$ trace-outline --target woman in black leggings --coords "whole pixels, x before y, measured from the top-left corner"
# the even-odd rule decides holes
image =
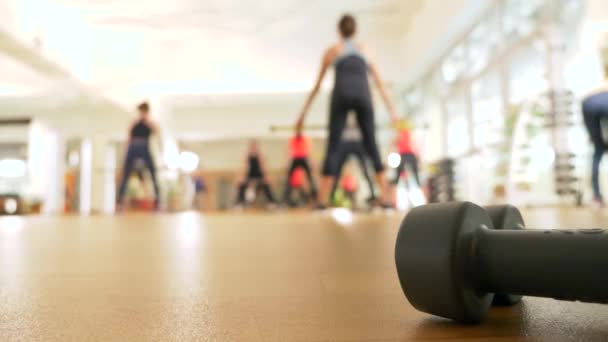
[[[354,111],[363,136],[363,143],[367,154],[373,164],[376,174],[376,180],[380,184],[383,196],[388,196],[387,183],[385,179],[384,168],[376,142],[375,131],[375,121],[368,79],[368,73],[372,77],[391,115],[391,119],[395,122],[397,118],[397,114],[376,68],[366,55],[362,45],[354,41],[356,30],[356,21],[351,15],[345,15],[340,19],[338,27],[341,40],[329,48],[324,54],[320,71],[315,85],[305,103],[296,125],[297,132],[301,132],[306,116],[328,69],[333,65],[335,69],[335,83],[331,98],[329,121],[329,135],[327,143],[326,155],[323,167],[323,177],[319,191],[319,207],[324,208],[329,198],[329,193],[336,171],[338,161],[336,155],[340,142],[342,132],[345,126],[348,112]],[[389,199],[385,198],[383,203],[388,203]]]
[[[263,191],[270,204],[276,204],[276,201],[271,189],[265,173],[264,162],[259,152],[257,141],[253,140],[249,144],[249,149],[246,160],[246,166],[247,170],[243,181],[239,184],[236,205],[241,206],[245,205],[246,200],[245,195],[247,189],[250,184],[254,183],[256,187],[256,192]]]
[[[149,104],[145,102],[138,106],[139,118],[134,121],[129,130],[129,137],[127,145],[127,151],[117,198],[117,209],[122,210],[122,202],[125,194],[127,181],[134,168],[136,160],[142,160],[150,173],[154,188],[155,203],[154,201],[155,210],[159,207],[159,187],[156,175],[156,168],[151,154],[149,148],[149,139],[152,134],[158,134],[159,130],[156,124],[149,119]]]

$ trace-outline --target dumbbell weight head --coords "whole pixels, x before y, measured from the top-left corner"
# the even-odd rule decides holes
[[[468,265],[472,251],[465,247],[470,245],[476,229],[483,225],[493,229],[492,219],[484,209],[471,203],[454,202],[442,204],[432,204],[415,208],[407,215],[402,224],[397,238],[395,254],[398,275],[403,290],[408,300],[418,310],[439,316],[452,318],[458,321],[473,323],[481,321],[491,304],[494,294],[484,293],[475,288],[474,284],[469,281],[470,276],[469,271],[472,265]]]
[[[523,218],[520,212],[516,207],[508,205],[497,205],[495,206],[487,206],[485,208],[491,219],[495,229],[525,229],[525,224]],[[521,301],[522,297],[523,296],[506,294],[495,294],[493,301],[493,305],[513,305]]]

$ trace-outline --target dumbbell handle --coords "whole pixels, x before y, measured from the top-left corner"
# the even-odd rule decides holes
[[[474,235],[471,246],[472,260],[471,270],[481,291],[519,295],[555,298],[555,299],[608,304],[608,231],[599,229],[583,230],[536,230],[532,229],[514,230],[495,230],[482,227]]]

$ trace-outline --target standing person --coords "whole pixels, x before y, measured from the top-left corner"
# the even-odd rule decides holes
[[[604,202],[600,187],[599,176],[599,167],[604,154],[608,149],[607,142],[604,140],[602,132],[602,120],[608,120],[608,91],[599,91],[585,98],[582,104],[582,108],[584,123],[594,148],[592,164],[592,172],[593,202],[596,207],[604,207]]]
[[[341,188],[344,194],[344,197],[349,200],[351,209],[356,210],[357,208],[357,201],[356,196],[358,188],[358,183],[356,178],[352,172],[352,169],[348,166],[345,172],[341,179]]]
[[[293,174],[297,169],[301,169],[306,172],[306,173],[310,187],[310,192],[313,199],[316,199],[317,195],[316,185],[314,179],[308,158],[310,153],[311,145],[310,141],[307,137],[300,133],[297,133],[289,142],[289,149],[291,160],[291,164],[288,170],[287,179],[283,196],[283,201],[287,204],[292,188],[292,186],[290,181]]]
[[[207,187],[201,167],[196,172],[192,174],[192,180],[194,187],[194,195],[193,208],[199,211],[203,211],[205,204],[205,198],[207,191]]]
[[[305,171],[303,168],[299,167],[292,172],[290,177],[288,181],[289,183],[289,191],[286,193],[285,202],[289,207],[296,207],[303,203],[307,203],[312,195],[312,192],[309,197],[309,193],[305,190]],[[294,190],[298,192],[299,197],[299,201],[294,201],[291,195]]]
[[[336,172],[331,193],[331,198],[334,198],[338,185],[338,181],[341,177],[342,171],[351,156],[352,156],[358,159],[362,173],[369,187],[370,195],[368,202],[373,203],[376,199],[374,184],[369,173],[365,148],[363,144],[361,131],[355,122],[351,122],[350,117],[347,127],[344,129],[339,146],[336,153],[337,165]]]
[[[153,158],[150,152],[149,145],[149,139],[152,134],[159,134],[159,128],[149,117],[150,106],[147,102],[143,102],[137,107],[139,114],[138,118],[133,122],[129,129],[129,136],[127,144],[127,150],[118,193],[117,204],[117,209],[122,210],[124,196],[126,189],[127,182],[133,170],[136,160],[142,160],[146,169],[150,172],[154,188],[154,209],[158,211],[159,205],[159,188],[156,176],[156,169]]]
[[[301,132],[307,114],[313,101],[317,94],[328,69],[333,65],[335,69],[335,83],[331,98],[329,118],[329,132],[325,160],[323,166],[323,177],[320,187],[318,209],[324,209],[329,198],[330,190],[335,176],[336,162],[336,153],[349,111],[354,111],[363,136],[363,141],[367,154],[372,161],[376,174],[376,181],[381,186],[383,196],[388,197],[388,185],[386,184],[384,168],[376,142],[375,131],[375,119],[368,77],[368,73],[374,81],[391,115],[393,121],[398,120],[395,108],[385,89],[384,84],[375,66],[370,60],[363,46],[354,40],[357,28],[356,19],[350,15],[345,15],[339,20],[338,27],[340,38],[338,42],[330,47],[323,55],[321,66],[315,85],[306,101],[296,124],[296,131]],[[389,202],[385,199],[384,204]]]
[[[245,162],[246,168],[246,173],[241,183],[239,184],[236,205],[241,206],[245,205],[246,200],[245,196],[248,187],[253,183],[256,185],[256,190],[262,190],[270,204],[275,205],[276,201],[269,184],[269,182],[265,174],[265,163],[260,153],[257,141],[255,140],[251,140],[249,146]]]
[[[396,147],[401,159],[399,166],[397,167],[395,176],[392,183],[395,187],[398,184],[402,174],[405,170],[406,165],[409,169],[410,173],[414,176],[414,180],[419,188],[421,185],[419,177],[419,170],[418,153],[415,145],[413,141],[411,131],[407,123],[403,123],[399,129],[395,142]]]

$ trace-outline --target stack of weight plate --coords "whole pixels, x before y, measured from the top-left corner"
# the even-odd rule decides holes
[[[456,199],[454,183],[455,182],[454,161],[451,159],[444,159],[432,165],[432,173],[429,179],[429,186],[430,202],[437,203],[454,201]]]
[[[574,196],[578,204],[582,197],[581,192],[577,185],[580,184],[580,180],[576,175],[576,169],[575,160],[577,156],[571,152],[558,151],[556,148],[556,155],[554,169],[556,193],[560,196]],[[556,130],[567,131],[570,127],[574,126],[574,115],[573,110],[574,96],[571,91],[553,91],[548,94],[551,104],[552,109],[547,116],[546,123],[546,127]]]

